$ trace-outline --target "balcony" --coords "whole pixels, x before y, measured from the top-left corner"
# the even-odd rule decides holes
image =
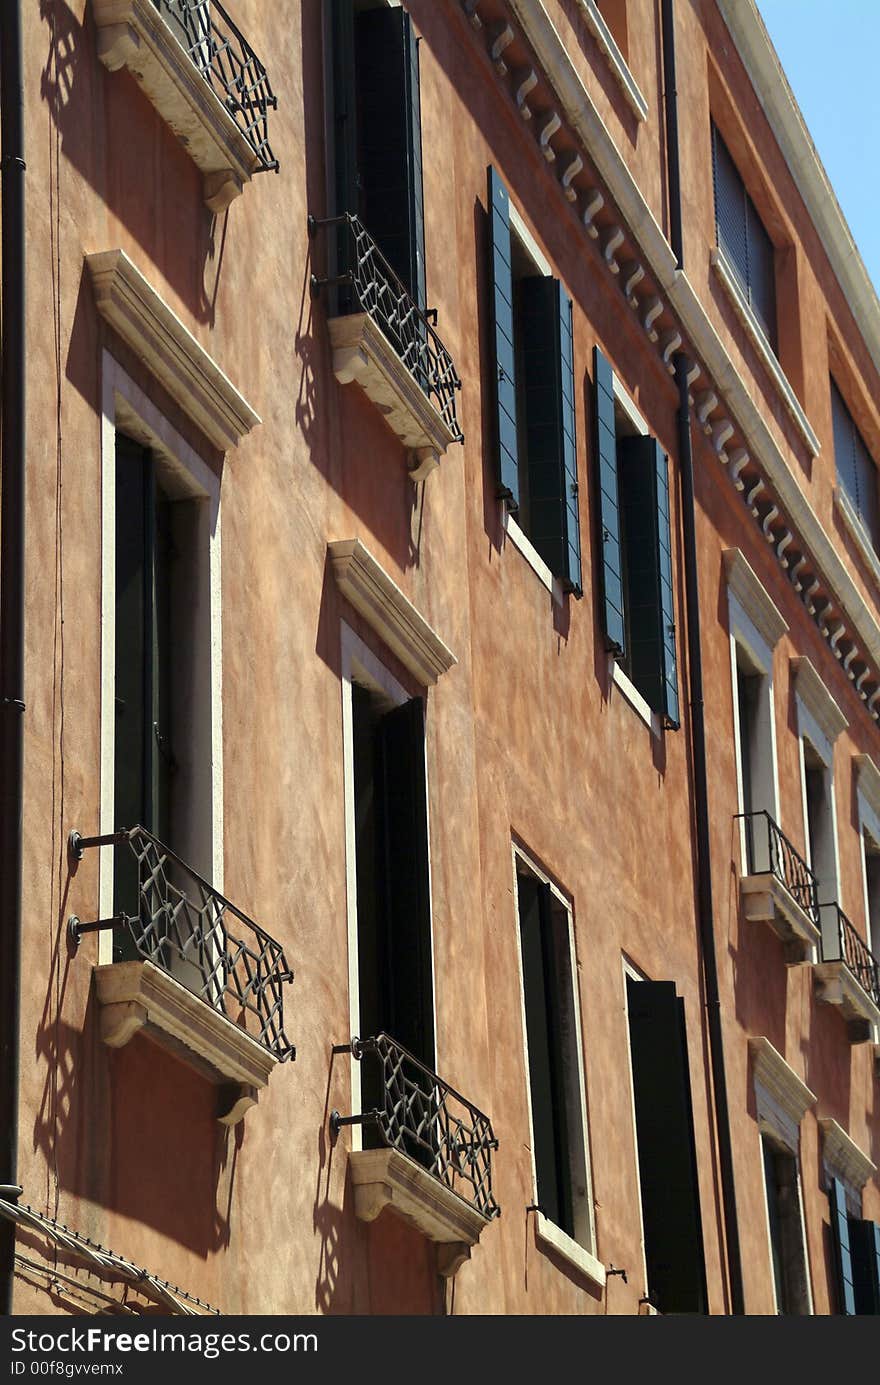
[[[165,122],[177,134],[204,175],[204,197],[208,208],[217,213],[224,211],[256,172],[279,170],[268,140],[268,112],[278,107],[265,68],[218,0],[91,0],[98,36],[98,57],[110,72],[127,66]]]
[[[766,922],[785,944],[785,959],[789,965],[811,960],[820,942],[819,918],[817,902],[817,881],[811,870],[769,814],[764,810],[734,817],[741,823],[746,873],[740,878],[740,896],[744,917],[749,920]]]
[[[814,977],[819,1000],[838,1006],[846,1022],[851,1042],[865,1042],[871,1039],[873,1027],[880,1026],[880,967],[865,942],[836,902],[820,906],[821,928],[821,962],[814,967]]]
[[[362,1221],[374,1221],[386,1206],[438,1245],[438,1271],[447,1277],[455,1273],[488,1223],[501,1213],[492,1191],[491,1153],[498,1147],[489,1118],[387,1035],[383,1034],[334,1048],[334,1053],[349,1053],[364,1066],[362,1089],[374,1096],[378,1105],[357,1115],[341,1116],[338,1111],[331,1112],[330,1123],[334,1140],[343,1126],[361,1124],[373,1133],[380,1147],[351,1151],[349,1158],[356,1214]]]
[[[111,1047],[122,1047],[140,1032],[187,1062],[218,1085],[218,1119],[228,1125],[240,1120],[278,1065],[296,1056],[284,1030],[284,988],[293,978],[281,945],[146,830],[140,826],[112,834],[84,839],[74,831],[69,840],[70,856],[79,861],[87,848],[112,847],[120,853],[115,859],[116,881],[130,881],[138,910],[89,923],[70,917],[67,934],[74,952],[85,934],[113,929],[116,941],[131,958],[94,968],[101,1037]]]
[[[336,290],[328,319],[335,377],[344,385],[356,380],[412,455],[410,470],[413,481],[425,479],[452,442],[464,442],[456,411],[456,394],[462,386],[451,357],[433,327],[437,310],[421,310],[358,218],[350,214],[321,220],[309,216],[309,235],[314,238],[319,231],[335,227],[337,235],[329,244],[336,255],[340,272],[330,277],[310,277],[313,295],[328,287]]]

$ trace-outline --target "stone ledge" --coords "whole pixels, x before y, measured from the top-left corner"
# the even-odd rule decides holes
[[[103,1042],[112,1047],[122,1047],[140,1032],[181,1059],[219,1085],[218,1120],[233,1125],[257,1099],[258,1090],[266,1086],[278,1060],[235,1023],[183,986],[180,982],[146,959],[107,964],[95,968],[95,988],[100,1011],[100,1032]]]
[[[92,9],[98,33],[97,44],[99,61],[112,73],[126,66],[165,122],[181,140],[204,176],[204,199],[214,213],[222,212],[242,191],[258,164],[258,156],[151,0],[92,0]]]
[[[367,312],[328,318],[328,325],[333,354],[333,370],[338,381],[344,385],[355,380],[383,415],[390,428],[413,453],[412,480],[424,480],[456,437],[379,327]]]
[[[786,963],[791,964],[811,961],[821,941],[820,929],[797,903],[786,887],[774,876],[768,873],[740,877],[740,894],[744,917],[750,921],[766,922],[786,945]]]
[[[215,447],[225,452],[262,421],[232,383],[121,249],[89,254],[86,258],[93,284],[98,311],[152,373]]]
[[[387,1207],[438,1245],[438,1269],[448,1277],[469,1257],[471,1248],[489,1223],[488,1219],[408,1156],[392,1148],[349,1153],[349,1165],[354,1194],[355,1215],[361,1220],[371,1223]]]
[[[816,964],[813,969],[818,999],[822,1002],[838,1006],[847,1025],[850,1041],[855,1043],[871,1041],[873,1027],[880,1026],[880,1010],[852,973],[846,963],[841,960],[833,960]]]

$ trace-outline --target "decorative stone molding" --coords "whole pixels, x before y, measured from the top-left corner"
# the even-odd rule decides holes
[[[843,960],[830,960],[813,965],[813,975],[817,997],[821,1002],[837,1006],[847,1026],[849,1041],[854,1044],[871,1041],[873,1029],[880,1026],[880,1010]]]
[[[111,72],[127,67],[165,122],[181,140],[204,176],[204,200],[214,213],[222,212],[241,192],[259,163],[258,156],[151,0],[91,0],[97,29],[98,59]]]
[[[89,254],[86,259],[93,284],[98,311],[213,444],[223,452],[235,444],[262,420],[121,249]]]
[[[648,105],[636,82],[634,77],[597,5],[595,0],[576,0],[583,14],[585,21],[622,92],[637,119],[642,122],[647,119]]]
[[[858,791],[863,797],[874,814],[880,819],[880,770],[874,760],[866,754],[859,754],[853,757],[857,778]]]
[[[756,1113],[759,1126],[779,1140],[793,1153],[797,1153],[800,1122],[808,1109],[816,1103],[817,1098],[764,1035],[748,1039],[751,1057],[756,1100]]]
[[[809,916],[799,905],[782,882],[769,872],[740,878],[741,905],[744,918],[751,922],[766,922],[785,945],[784,955],[786,963],[790,965],[812,961],[821,940],[820,930]]]
[[[366,1222],[374,1221],[386,1207],[438,1245],[438,1273],[449,1278],[470,1255],[470,1250],[489,1223],[485,1217],[408,1156],[393,1148],[353,1152],[349,1153],[349,1167],[354,1193],[355,1216]]]
[[[411,478],[415,481],[424,480],[456,437],[372,317],[365,312],[327,319],[333,353],[333,369],[338,382],[345,384],[356,381],[385,417],[387,423],[413,455]]]
[[[789,626],[739,548],[730,548],[723,551],[723,561],[727,586],[737,599],[748,617],[772,651],[782,636],[788,632]]]
[[[723,250],[719,247],[711,252],[710,261],[719,280],[753,346],[771,377],[791,418],[795,425],[811,457],[819,456],[820,442],[746,298]]]
[[[796,694],[827,739],[832,744],[849,723],[825,685],[809,658],[803,656],[791,658],[790,663]]]
[[[359,539],[331,542],[328,549],[335,578],[340,591],[423,686],[435,685],[439,677],[457,663],[457,659]]]
[[[177,1056],[219,1085],[218,1117],[224,1124],[235,1124],[257,1100],[258,1090],[266,1086],[278,1060],[231,1020],[150,961],[134,960],[95,967],[95,985],[100,1014],[100,1032],[103,1042],[112,1047],[123,1047],[139,1032]]]
[[[836,1121],[831,1118],[824,1117],[819,1119],[823,1140],[823,1162],[829,1177],[836,1177],[859,1191],[877,1172],[877,1166],[862,1151]]]

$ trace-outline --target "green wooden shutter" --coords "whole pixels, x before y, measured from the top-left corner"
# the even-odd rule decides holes
[[[673,595],[667,459],[657,440],[645,435],[621,439],[618,449],[619,491],[623,531],[629,676],[653,709],[663,713],[671,726],[679,726]]]
[[[418,49],[410,15],[401,7],[380,7],[357,15],[354,22],[357,111],[358,208],[363,223],[420,308],[426,307],[423,192]]]
[[[850,1219],[848,1227],[853,1271],[855,1310],[857,1315],[880,1315],[880,1225],[868,1220]]]
[[[513,291],[508,193],[494,168],[489,167],[488,175],[490,291],[493,350],[492,368],[498,495],[506,499],[509,511],[516,513],[519,507],[519,489],[513,307]]]
[[[612,371],[609,362],[596,346],[594,352],[594,446],[598,500],[600,603],[603,626],[608,647],[623,656],[626,647],[624,613],[623,572],[618,489],[618,466]]]
[[[434,1066],[433,971],[431,940],[424,709],[421,699],[415,698],[385,715],[377,726],[375,783],[380,802],[378,830],[380,879],[384,909],[383,1011],[380,1015],[380,1026],[430,1068]]]
[[[829,1196],[831,1223],[831,1233],[837,1282],[839,1314],[844,1315],[854,1315],[856,1311],[849,1227],[844,1186],[840,1179],[831,1179]]]
[[[671,982],[638,982],[628,979],[627,991],[639,1168],[649,1294],[654,1304],[663,1313],[705,1313],[707,1309],[704,1254],[683,1002]]]
[[[540,555],[567,589],[582,595],[574,398],[572,305],[558,280],[539,276],[522,279],[517,287],[519,295],[518,327],[521,331],[528,472],[528,535]]]

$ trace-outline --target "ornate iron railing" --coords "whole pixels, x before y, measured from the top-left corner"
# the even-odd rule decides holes
[[[373,1126],[384,1144],[412,1157],[445,1186],[470,1203],[488,1220],[501,1214],[492,1190],[491,1152],[499,1148],[489,1118],[389,1036],[383,1033],[334,1048],[334,1052],[351,1052],[356,1059],[377,1064],[382,1096],[381,1107],[343,1118],[336,1110],[330,1116],[334,1136],[342,1126],[363,1123]]]
[[[338,255],[341,272],[332,278],[311,277],[313,294],[324,287],[350,285],[353,303],[348,310],[365,312],[374,320],[423,391],[433,402],[454,439],[463,443],[463,434],[457,419],[455,396],[462,386],[452,358],[432,325],[431,319],[436,320],[436,310],[422,310],[416,303],[367,230],[355,215],[346,214],[321,220],[309,215],[308,224],[310,237],[326,227],[339,227]]]
[[[771,874],[784,885],[796,902],[813,921],[819,923],[818,907],[817,880],[812,871],[767,811],[759,811],[735,816],[744,823],[747,875]]]
[[[218,0],[153,0],[154,5],[163,15],[198,69],[226,108],[258,158],[258,163],[254,171],[278,171],[279,165],[273,154],[268,138],[268,111],[278,107],[265,68]]]
[[[842,961],[865,992],[876,1005],[880,1008],[880,965],[854,926],[836,902],[820,905],[823,924],[822,961]],[[824,926],[828,916],[832,919],[831,927]]]
[[[84,924],[74,917],[68,922],[70,940],[76,947],[83,934],[112,928],[126,931],[138,956],[153,962],[245,1030],[281,1062],[295,1057],[295,1050],[285,1035],[283,1010],[284,986],[294,980],[280,944],[143,827],[87,839],[73,832],[69,840],[70,851],[78,860],[86,849],[103,846],[126,847],[134,855],[137,871],[137,913],[120,912],[112,918]]]

